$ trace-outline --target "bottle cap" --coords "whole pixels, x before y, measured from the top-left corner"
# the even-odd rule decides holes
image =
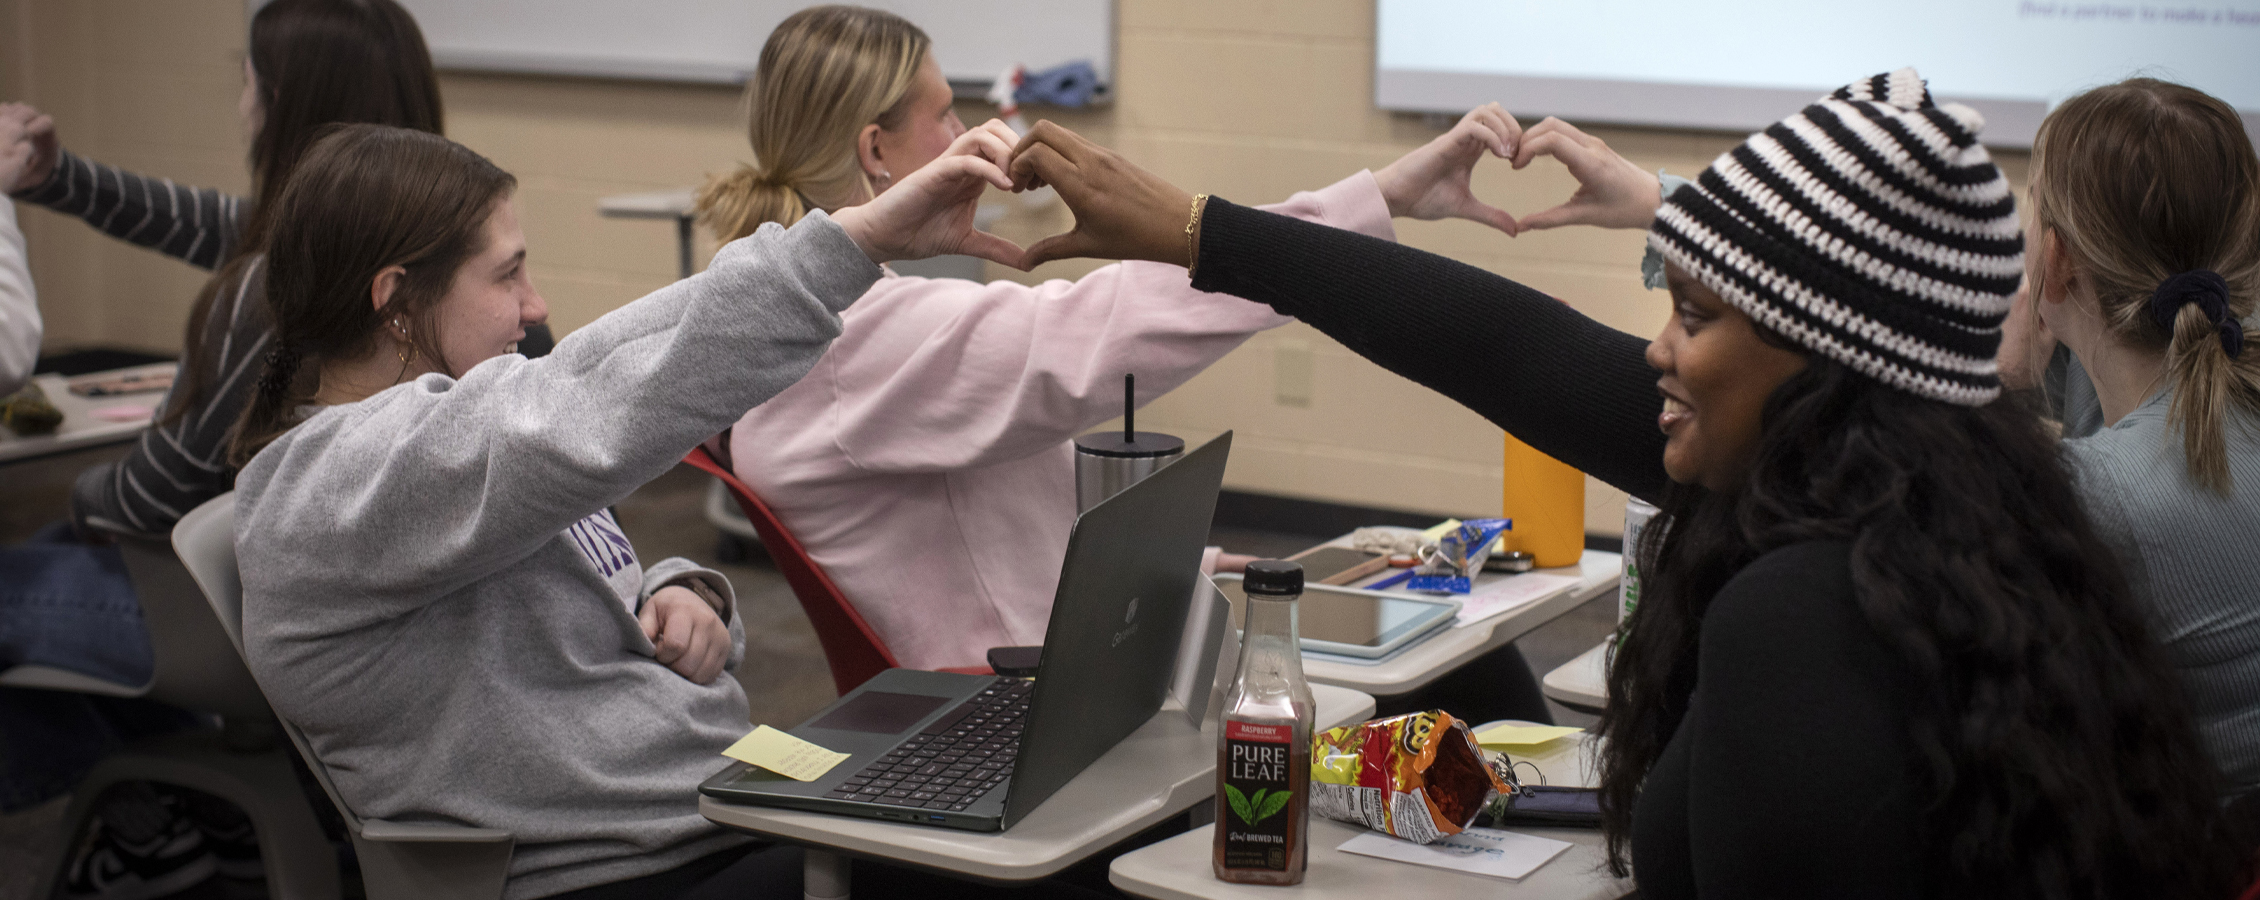
[[[1249,563],[1245,569],[1243,586],[1247,594],[1270,596],[1295,596],[1303,593],[1304,583],[1303,568],[1299,563],[1281,560],[1258,560]]]

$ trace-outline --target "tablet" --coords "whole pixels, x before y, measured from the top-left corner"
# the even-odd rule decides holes
[[[1365,658],[1383,657],[1453,622],[1460,605],[1457,600],[1417,598],[1356,589],[1306,583],[1298,616],[1302,646],[1305,650]],[[1236,621],[1246,601],[1239,574],[1217,574],[1212,580],[1233,606]]]

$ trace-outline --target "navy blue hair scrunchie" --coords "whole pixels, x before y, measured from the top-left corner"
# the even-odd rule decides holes
[[[2162,282],[2153,295],[2148,306],[2149,317],[2171,337],[2174,330],[2174,322],[2184,304],[2196,304],[2219,331],[2223,348],[2229,357],[2236,358],[2240,355],[2244,338],[2242,325],[2228,308],[2229,286],[2223,277],[2216,272],[2200,269],[2173,275]]]

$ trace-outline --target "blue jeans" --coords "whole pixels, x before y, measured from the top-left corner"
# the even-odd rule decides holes
[[[145,684],[153,672],[152,651],[136,598],[119,552],[113,547],[87,545],[73,539],[65,522],[46,526],[25,544],[0,549],[0,669],[35,663],[129,685]],[[159,704],[45,690],[0,689],[0,813],[22,810],[65,792],[99,760],[126,740],[196,724],[194,716]]]
[[[91,545],[73,540],[66,522],[48,524],[22,545],[0,549],[0,669],[27,663],[55,667],[122,684],[141,685],[151,677],[154,659],[139,604],[117,548]]]

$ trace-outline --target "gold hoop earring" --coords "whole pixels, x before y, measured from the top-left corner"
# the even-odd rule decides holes
[[[404,365],[412,363],[418,354],[414,344],[408,340],[408,330],[400,318],[396,317],[392,324],[399,333],[401,340],[401,347],[396,350],[396,354],[400,362]]]

